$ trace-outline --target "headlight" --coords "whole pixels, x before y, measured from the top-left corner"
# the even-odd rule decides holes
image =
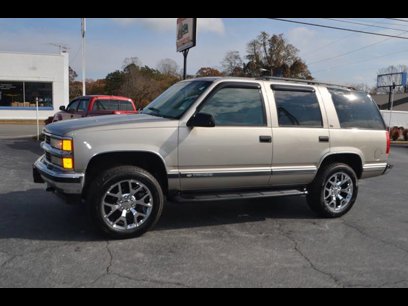
[[[59,150],[61,152],[57,154],[54,152],[50,151],[51,154],[49,154],[48,160],[52,163],[61,167],[67,170],[73,170],[74,166],[73,151],[73,139],[55,138],[51,136],[50,138],[49,145],[55,149]]]
[[[54,148],[64,151],[71,152],[73,151],[73,143],[72,139],[61,139],[51,138],[51,140],[50,145]]]

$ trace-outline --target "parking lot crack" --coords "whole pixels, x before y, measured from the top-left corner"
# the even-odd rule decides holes
[[[408,255],[408,250],[400,246],[385,240],[378,238],[367,233],[362,230],[357,226],[347,222],[344,220],[343,219],[343,224],[348,227],[354,230],[364,237],[371,239],[375,241],[381,242],[381,243],[390,247],[392,247],[401,251]]]
[[[308,263],[311,269],[330,278],[337,286],[344,287],[344,286],[338,278],[331,273],[325,271],[316,266],[313,262],[300,248],[298,243],[288,232],[284,231],[279,223],[278,224],[278,229],[279,233],[290,241],[291,241],[294,246],[294,250]]]
[[[117,273],[110,273],[110,275],[114,275],[118,277],[122,278],[136,282],[142,282],[155,284],[159,285],[170,286],[170,285],[175,286],[186,288],[194,288],[191,286],[189,286],[183,283],[174,281],[169,281],[153,279],[143,278],[135,278],[124,275]]]
[[[19,256],[17,255],[13,255],[10,257],[1,264],[0,268],[3,268],[4,267],[11,262],[16,258]]]
[[[106,241],[106,249],[108,253],[109,257],[109,262],[106,268],[106,274],[110,274],[110,270],[112,266],[113,259],[113,255],[111,250],[110,247],[109,241]]]
[[[393,287],[399,284],[403,283],[408,282],[408,280],[406,279],[402,280],[401,280],[393,282],[387,282],[382,284],[378,286],[378,288],[387,287]]]

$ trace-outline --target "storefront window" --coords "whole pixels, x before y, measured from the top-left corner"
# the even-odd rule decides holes
[[[4,81],[0,81],[0,108],[32,108],[36,107],[36,100],[38,99],[39,108],[46,108],[48,109],[53,107],[53,103],[52,98],[53,94],[52,89],[52,82],[26,82]]]

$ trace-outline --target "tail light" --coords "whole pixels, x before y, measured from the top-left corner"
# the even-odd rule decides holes
[[[388,130],[386,132],[386,154],[388,155],[390,152],[390,148],[391,144],[390,139],[390,134]]]

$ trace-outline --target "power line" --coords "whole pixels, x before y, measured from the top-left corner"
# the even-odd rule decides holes
[[[326,19],[338,22],[348,23],[350,24],[361,25],[369,27],[373,27],[385,29],[393,30],[397,31],[408,32],[408,30],[404,30],[400,28],[393,28],[389,27],[381,26],[374,24],[369,24],[360,22],[344,20],[340,19],[332,18],[324,18]]]
[[[309,54],[321,51],[323,49],[327,48],[327,47],[337,43],[355,35],[361,35],[361,33],[352,33],[338,39],[336,39],[326,44],[318,46],[317,48],[313,49],[305,50],[307,51],[301,53],[303,57],[309,55]]]
[[[408,20],[401,19],[397,18],[387,18],[387,19],[400,21],[403,22],[408,22]]]
[[[363,63],[381,58],[392,55],[408,52],[408,49],[400,51],[397,52],[389,53],[375,57],[361,61],[353,62],[348,64],[344,64],[338,65],[323,69],[313,72],[314,73],[319,73],[324,71],[328,71],[330,70],[341,66],[342,67],[350,65],[354,65]]]
[[[358,30],[346,28],[337,27],[324,25],[312,23],[290,20],[278,18],[270,18],[270,19],[287,22],[299,24],[308,25],[313,26],[326,28],[340,30],[353,32],[366,34],[379,36],[396,38],[408,40],[408,37],[399,36],[395,35],[384,34],[372,32],[370,32]]]
[[[385,38],[385,39],[375,42],[365,46],[361,47],[357,49],[352,50],[342,54],[337,55],[332,57],[326,58],[310,63],[309,65],[311,65],[322,62],[324,61],[338,58],[352,53],[357,52],[364,49],[368,48],[374,45],[382,43],[391,39],[393,38]],[[400,34],[402,33],[397,33]]]
[[[385,41],[389,40],[392,38],[387,38],[380,41],[361,47],[357,49],[352,50],[342,54],[340,54],[336,56],[331,57],[322,59],[311,63],[308,65],[313,65],[321,62],[334,59],[348,55],[370,47],[377,44],[382,43]]]

